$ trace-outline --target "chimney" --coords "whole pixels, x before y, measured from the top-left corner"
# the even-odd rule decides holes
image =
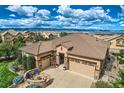
[[[97,36],[96,39],[97,42],[99,40]]]

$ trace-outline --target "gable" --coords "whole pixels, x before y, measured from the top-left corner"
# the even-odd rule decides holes
[[[4,38],[10,38],[10,39],[14,36],[8,32],[5,34],[4,33]]]
[[[16,36],[19,37],[19,36],[23,37],[23,34],[19,32]]]
[[[112,42],[117,40],[120,39],[124,39],[124,36],[120,35],[122,36],[119,36],[109,40],[108,41]]]
[[[57,47],[56,48],[57,52],[65,53],[69,50],[68,49],[61,45]]]

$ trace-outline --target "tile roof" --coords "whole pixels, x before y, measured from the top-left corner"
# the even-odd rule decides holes
[[[39,54],[42,53],[54,50],[55,49],[57,45],[62,44],[64,45],[62,46],[68,47],[66,48],[73,47],[72,49],[67,52],[70,54],[72,54],[81,56],[90,58],[99,59],[104,59],[106,55],[106,52],[109,47],[109,43],[100,39],[98,39],[89,35],[83,34],[70,34],[70,35],[62,37],[63,38],[58,38],[51,41],[47,41],[41,42],[36,43],[29,46],[24,46],[26,47],[21,48],[22,51],[36,55],[38,54],[37,50],[40,43],[41,43],[40,48],[39,46],[40,51],[39,49]]]

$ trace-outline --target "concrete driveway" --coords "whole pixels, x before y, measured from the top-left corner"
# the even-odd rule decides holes
[[[70,72],[72,71],[67,70],[65,71],[59,68],[49,68],[43,71],[51,76],[51,78],[54,78],[54,80],[52,84],[47,87],[50,88],[90,88],[91,85],[93,81],[93,79],[87,78],[78,74],[74,73]]]

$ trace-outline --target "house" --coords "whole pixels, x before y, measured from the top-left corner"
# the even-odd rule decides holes
[[[31,45],[33,42],[33,37],[28,35],[29,36],[25,36],[24,40],[26,45]]]
[[[36,61],[36,67],[37,67],[42,70],[50,66],[55,65],[59,65],[64,64],[64,68],[67,70],[81,74],[98,80],[101,74],[106,60],[108,56],[109,44],[109,43],[105,41],[100,39],[96,39],[96,38],[89,35],[83,34],[71,34],[60,38],[59,38],[49,41],[41,41],[37,43],[35,43],[31,45],[26,46],[20,49],[22,51],[22,55],[26,55],[27,56],[32,55],[35,57]]]
[[[115,35],[96,35],[96,37],[104,40],[110,42],[110,51],[113,52],[119,52],[120,50],[124,50],[124,35],[119,35],[113,34]]]
[[[13,30],[10,30],[6,31],[2,33],[1,32],[2,42],[13,43],[14,41],[12,40],[14,40],[19,37],[19,36],[24,37],[22,33],[20,32],[18,32]]]
[[[59,37],[59,33],[52,31],[45,31],[40,34],[46,39],[50,39],[50,40],[55,38],[58,37]]]

